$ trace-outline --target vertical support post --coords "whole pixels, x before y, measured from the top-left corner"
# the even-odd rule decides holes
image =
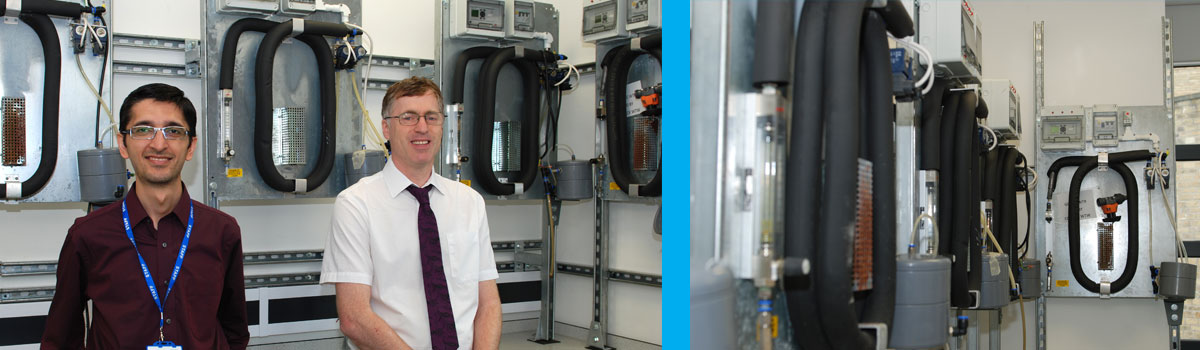
[[[1164,305],[1167,316],[1168,326],[1169,324],[1169,341],[1171,350],[1178,350],[1182,349],[1181,344],[1180,329],[1183,319],[1184,302],[1182,300],[1178,301],[1174,301],[1164,300]]]
[[[607,345],[607,300],[608,248],[609,216],[608,209],[609,201],[604,198],[604,171],[607,159],[601,158],[596,165],[596,190],[597,196],[595,202],[595,232],[593,270],[593,304],[592,317],[587,340],[587,348],[595,350],[614,349]]]
[[[988,312],[992,315],[989,318],[989,350],[997,350],[1002,349],[1001,344],[1001,325],[1002,309],[998,309],[993,312]]]
[[[975,317],[971,317],[973,322],[970,322],[967,329],[966,340],[967,341],[966,348],[968,350],[979,350],[980,329],[980,324],[979,320],[981,319],[979,312],[975,312]]]
[[[534,337],[530,341],[541,344],[559,343],[554,338],[554,305],[556,261],[555,251],[556,247],[556,239],[555,235],[561,207],[561,201],[548,196],[544,201],[549,215],[543,215],[542,248],[543,263],[540,269],[541,279],[541,307],[538,322],[538,327]]]
[[[1036,349],[1041,350],[1046,350],[1047,344],[1047,336],[1046,329],[1047,325],[1046,320],[1046,297],[1043,295],[1036,299],[1037,326],[1036,339]]]
[[[1043,107],[1045,102],[1044,95],[1044,75],[1045,71],[1044,64],[1044,21],[1034,22],[1034,85],[1036,106],[1035,114]]]
[[[1163,71],[1163,81],[1164,85],[1163,90],[1164,105],[1166,108],[1166,115],[1169,120],[1173,119],[1174,114],[1173,101],[1174,94],[1173,85],[1173,43],[1171,23],[1169,18],[1162,16],[1162,23]]]

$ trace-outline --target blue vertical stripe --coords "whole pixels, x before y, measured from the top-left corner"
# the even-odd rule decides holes
[[[663,185],[663,298],[662,337],[664,349],[690,349],[689,280],[689,186],[690,152],[689,148],[690,102],[690,1],[664,0],[662,14],[664,32],[663,53],[663,75],[664,79],[663,106],[663,126],[662,133],[664,178]]]

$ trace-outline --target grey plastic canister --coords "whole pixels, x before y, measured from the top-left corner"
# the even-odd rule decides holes
[[[562,200],[583,200],[593,198],[593,180],[591,165],[588,161],[578,160],[569,160],[557,162],[558,173],[556,174],[557,182],[556,188],[558,198]]]
[[[1197,266],[1192,264],[1172,262],[1163,262],[1160,271],[1159,275],[1160,295],[1170,301],[1180,301],[1195,298],[1195,291]]]
[[[103,148],[99,149],[85,149],[77,152],[80,190],[80,200],[89,203],[104,204],[114,202],[124,197],[128,178],[125,160],[120,154],[119,150],[115,148]]]
[[[896,300],[893,327],[890,333],[889,347],[897,349],[919,349],[939,347],[947,342],[949,325],[951,265],[949,258],[937,257],[912,258],[904,256],[897,261],[896,284]]]
[[[997,309],[1008,305],[1010,298],[1009,291],[1011,287],[1008,274],[1009,264],[1008,255],[996,253],[987,253],[982,256],[982,274],[979,294],[978,299],[978,309]]]
[[[344,171],[346,178],[347,187],[354,184],[363,178],[374,174],[382,170],[386,162],[386,155],[384,151],[380,150],[361,150],[345,155],[345,164]]]

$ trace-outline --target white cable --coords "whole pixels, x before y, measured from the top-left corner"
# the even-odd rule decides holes
[[[568,151],[571,156],[572,161],[573,160],[577,157],[575,157],[575,153],[572,148],[568,145],[559,143],[561,144],[555,144],[555,149],[560,150],[564,148]]]
[[[985,125],[980,125],[980,127],[987,131],[991,136],[991,144],[986,151],[990,151],[997,147],[999,143],[999,140],[997,135],[994,130],[993,130],[989,127]]]
[[[579,78],[578,72],[577,68],[573,65],[569,63],[564,62],[568,67],[568,71],[564,78],[554,84],[554,86],[558,86],[566,82],[569,78],[571,74],[571,72],[575,72],[578,80]]]
[[[917,52],[919,56],[923,56],[925,60],[927,68],[922,76],[913,86],[918,87],[922,85],[926,85],[926,87],[920,91],[922,95],[927,94],[932,89],[933,83],[933,64],[932,55],[926,48],[919,44],[908,40],[897,39],[889,33],[888,35],[896,42],[907,46]]]
[[[369,76],[373,62],[373,50],[374,42],[369,33],[360,26],[345,22],[346,25],[359,30],[364,36],[366,40],[364,40],[364,46],[367,51],[367,65],[362,78],[362,84],[361,93],[365,97],[368,84]],[[386,113],[386,111],[381,111],[381,113]]]
[[[80,74],[84,79],[93,95],[97,100],[100,103],[114,128],[116,127],[117,123],[114,119],[111,110],[85,72],[78,54],[74,55],[77,67]]]
[[[1152,164],[1152,169],[1159,180],[1159,189],[1164,208],[1172,225],[1176,242],[1179,250],[1182,254],[1177,254],[1177,256],[1187,257],[1186,245],[1184,245],[1179,235],[1176,218],[1167,198],[1164,187],[1166,181],[1159,170],[1162,169],[1160,165],[1165,154],[1164,152],[1160,152],[1158,157],[1155,157],[1154,164]]]

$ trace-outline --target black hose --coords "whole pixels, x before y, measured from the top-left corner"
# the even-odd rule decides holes
[[[222,90],[233,88],[234,74],[234,70],[237,47],[240,35],[246,31],[261,32],[265,33],[280,23],[267,20],[254,18],[244,18],[236,21],[229,27],[223,40],[220,61],[220,67],[218,89]]]
[[[61,64],[62,60],[59,39],[56,28],[51,20],[47,15],[30,12],[21,14],[19,18],[33,29],[40,42],[45,63],[42,110],[42,136],[41,159],[35,172],[27,179],[21,183],[21,199],[28,198],[42,189],[49,181],[56,167],[59,143],[58,137],[61,78]],[[27,6],[30,1],[26,0],[22,6]]]
[[[1127,250],[1125,268],[1117,280],[1111,283],[1110,294],[1114,294],[1124,289],[1132,280],[1138,269],[1137,265],[1139,246],[1138,242],[1139,216],[1139,191],[1136,178],[1124,162],[1140,159],[1115,160],[1110,157],[1108,166],[1117,172],[1123,178],[1127,199]],[[1096,293],[1100,293],[1100,287],[1098,283],[1090,279],[1083,270],[1080,258],[1080,229],[1079,206],[1080,187],[1087,173],[1099,166],[1096,156],[1089,159],[1080,164],[1072,177],[1069,189],[1068,202],[1068,227],[1071,267],[1072,273],[1079,285],[1089,291]],[[1151,155],[1148,151],[1144,151],[1148,157],[1140,160],[1149,159]]]
[[[873,291],[865,301],[866,307],[861,322],[884,323],[891,329],[895,306],[896,288],[896,214],[896,171],[894,146],[895,120],[892,93],[892,79],[888,41],[883,19],[877,12],[869,11],[865,17],[862,36],[862,54],[867,63],[867,119],[868,158],[873,164],[873,209],[872,213],[873,235]]]
[[[939,240],[938,255],[947,256],[951,255],[951,251],[953,231],[953,220],[952,209],[956,204],[954,195],[955,191],[954,182],[967,180],[963,179],[956,179],[954,150],[956,149],[954,129],[957,124],[961,122],[958,113],[962,96],[961,92],[948,91],[944,101],[939,133],[941,142],[939,155],[941,169],[939,177],[938,204],[940,213],[937,218],[938,226],[945,229],[939,230]]]
[[[928,94],[924,95],[921,105],[921,120],[920,129],[921,135],[920,170],[940,170],[940,133],[943,97],[946,90],[946,82],[942,80],[935,80],[933,87]]]
[[[979,177],[973,176],[978,160],[974,145],[977,141],[977,130],[973,111],[977,103],[977,97],[973,91],[964,91],[961,96],[953,132],[954,147],[950,148],[954,156],[953,167],[947,170],[954,177],[953,190],[953,205],[949,208],[953,213],[951,221],[950,251],[953,256],[951,291],[951,302],[953,306],[963,308],[971,306],[969,291],[970,282],[968,272],[972,270],[968,264],[973,265],[978,261],[971,261],[972,255],[979,254],[971,249],[973,236],[977,236],[978,218],[978,200],[974,199]]]
[[[640,38],[638,48],[648,52],[661,63],[662,59],[661,49],[662,47],[662,32],[657,32]],[[791,35],[788,33],[788,40],[791,41]],[[783,79],[787,80],[786,71]],[[789,42],[784,42],[785,46]],[[784,52],[786,56],[786,49]],[[785,65],[786,70],[786,62]]]
[[[1004,150],[1000,148],[997,148],[984,153],[985,161],[984,160],[985,169],[983,173],[983,185],[982,200],[992,200],[994,205],[997,201],[997,196],[998,188],[997,183],[999,176],[997,169]]]
[[[815,235],[820,202],[821,175],[822,113],[824,35],[829,6],[827,1],[806,1],[803,5],[798,32],[795,38],[794,51],[795,59],[793,71],[794,97],[792,101],[792,126],[785,172],[788,178],[785,184],[785,224],[784,255],[790,261],[813,260],[816,252]],[[819,319],[814,281],[815,274],[821,273],[814,270],[813,274],[805,275],[788,274],[784,276],[784,287],[787,294],[788,313],[798,341],[806,349],[828,349],[829,345],[824,338],[824,331]]]
[[[21,13],[54,15],[62,17],[75,18],[79,17],[82,13],[89,12],[87,7],[83,6],[78,3],[48,0],[21,0]]]
[[[274,57],[280,44],[293,30],[293,21],[290,20],[273,26],[262,39],[255,60],[255,114],[254,143],[255,163],[260,176],[267,185],[281,192],[296,192],[296,181],[282,176],[272,161],[272,122]],[[315,21],[304,21],[304,34],[297,37],[302,41],[309,45],[315,55],[321,87],[321,122],[320,149],[317,163],[313,169],[306,177],[307,185],[304,192],[313,191],[323,183],[331,172],[335,161],[334,155],[336,140],[336,97],[334,93],[333,59],[330,46],[321,35],[344,35],[345,32],[337,33],[327,26]]]
[[[1005,253],[1009,255],[1010,269],[1015,273],[1019,271],[1020,261],[1018,257],[1017,225],[1016,186],[1016,165],[1019,152],[1016,148],[1004,146],[997,149],[1003,150],[1003,156],[998,164],[999,178],[998,200],[994,207],[997,214],[994,218],[995,227],[999,228],[996,238]]]
[[[859,328],[854,306],[851,275],[847,262],[851,260],[848,249],[852,243],[847,231],[852,231],[856,220],[856,203],[859,144],[860,101],[859,80],[859,43],[865,3],[856,1],[831,2],[825,43],[826,67],[824,72],[826,85],[825,108],[826,135],[824,148],[825,170],[819,235],[817,240],[816,283],[820,322],[824,325],[825,340],[836,349],[864,349],[872,342]]]
[[[537,176],[538,148],[540,117],[540,86],[535,62],[545,61],[550,55],[544,51],[523,49],[522,57],[517,57],[517,47],[508,47],[496,51],[486,59],[480,69],[480,74],[477,83],[477,110],[474,131],[474,158],[488,159],[492,151],[492,136],[491,127],[495,119],[496,86],[501,68],[510,62],[515,64],[522,76],[524,93],[522,113],[523,117],[521,131],[521,165],[517,181],[523,184],[524,188],[530,188]],[[477,180],[483,189],[494,195],[507,195],[515,193],[515,185],[500,183],[491,167],[491,162],[480,159],[471,163]]]
[[[886,22],[887,26],[887,31],[897,38],[904,38],[915,34],[914,22],[900,0],[888,0],[885,8],[873,9],[882,16]]]
[[[1094,156],[1072,156],[1060,158],[1054,161],[1048,169],[1046,174],[1048,189],[1048,199],[1051,198],[1056,188],[1058,173],[1063,167],[1074,166],[1078,166]],[[1127,162],[1135,160],[1142,160],[1152,158],[1156,155],[1148,150],[1134,150],[1136,151],[1115,152],[1108,155],[1110,163]]]
[[[464,103],[466,69],[469,61],[477,59],[483,59],[500,49],[496,47],[484,46],[479,46],[466,49],[455,57],[455,63],[452,81],[453,83],[449,100],[450,104],[455,104]]]
[[[626,96],[625,87],[628,81],[628,73],[635,60],[642,54],[647,52],[631,50],[628,45],[622,45],[612,49],[617,52],[610,52],[613,56],[606,68],[604,88],[604,99],[606,114],[607,153],[609,158],[610,173],[614,181],[622,191],[628,193],[629,185],[634,183],[636,179],[631,168],[631,162],[628,158],[630,153],[630,141],[627,136],[626,125],[628,116],[625,107]],[[653,179],[648,183],[640,187],[638,192],[638,196],[655,197],[661,195],[661,166],[659,166]],[[662,57],[657,57],[660,63]]]
[[[786,85],[790,74],[788,65],[790,57],[789,50],[792,40],[792,25],[794,17],[794,2],[790,1],[766,0],[759,0],[757,4],[757,19],[755,20],[753,81],[755,86],[766,84]]]

